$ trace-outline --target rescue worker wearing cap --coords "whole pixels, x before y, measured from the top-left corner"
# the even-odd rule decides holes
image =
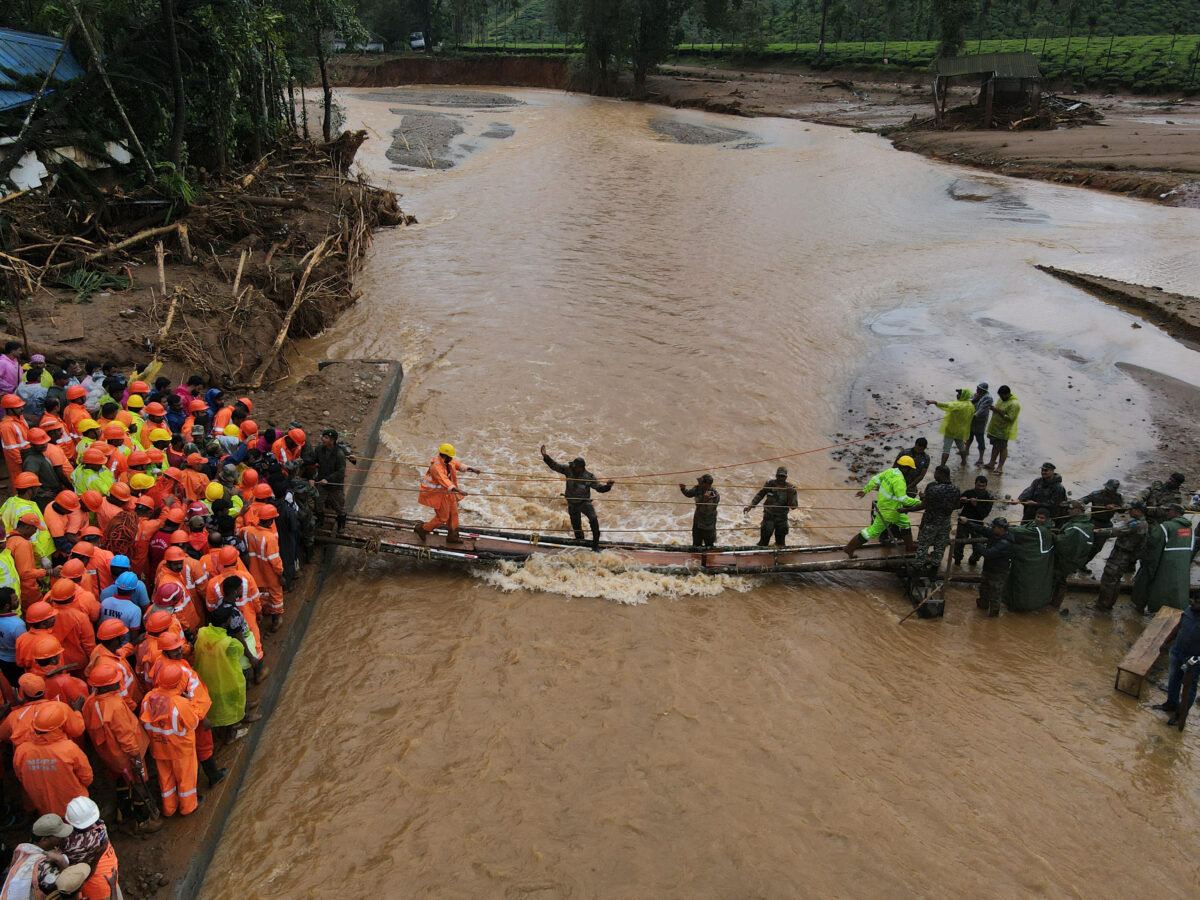
[[[49,556],[39,556],[31,541],[37,533],[42,524],[38,515],[26,511],[17,522],[15,528],[6,536],[5,547],[11,555],[20,580],[20,594],[24,607],[41,599],[40,580],[45,577],[50,566]]]
[[[265,504],[258,509],[258,524],[244,527],[240,533],[246,544],[249,571],[259,589],[262,601],[262,607],[269,631],[276,632],[280,626],[284,610],[284,596],[282,579],[284,568],[281,556],[278,536],[271,527],[277,515],[277,510],[273,505]]]
[[[336,519],[337,533],[344,533],[347,518],[344,487],[346,481],[347,463],[346,452],[338,445],[338,433],[332,429],[324,429],[321,434],[321,443],[315,454],[317,470],[314,482],[319,498],[319,503],[317,507],[316,527],[321,528],[327,511],[331,509]]]
[[[758,491],[750,504],[743,508],[743,512],[747,514],[761,502],[766,501],[763,505],[763,515],[758,546],[763,547],[768,546],[773,536],[776,547],[784,547],[789,529],[788,513],[798,507],[797,490],[787,479],[788,471],[785,467],[779,466],[776,472],[775,478],[764,483],[763,487]]]
[[[566,480],[564,492],[573,533],[576,540],[583,541],[582,519],[586,517],[589,523],[591,532],[591,547],[594,552],[600,552],[600,528],[597,515],[591,499],[591,490],[601,493],[608,493],[616,483],[611,479],[602,484],[596,478],[586,467],[586,462],[583,457],[576,457],[568,464],[559,463],[549,456],[543,443],[540,448],[543,463],[552,470],[565,476]]]
[[[19,677],[16,703],[0,724],[0,744],[7,740],[15,747],[32,739],[34,718],[38,710],[50,706],[61,708],[64,718],[63,733],[72,740],[81,737],[85,730],[81,713],[59,700],[45,698],[45,679],[38,674],[26,673]]]
[[[1100,611],[1110,611],[1115,605],[1120,585],[1125,575],[1133,573],[1144,548],[1149,528],[1146,509],[1139,503],[1133,503],[1128,510],[1129,521],[1116,525],[1113,529],[1114,545],[1106,561],[1101,577],[1099,596],[1095,608]]]
[[[458,533],[459,529],[458,500],[468,495],[458,486],[458,472],[462,471],[479,474],[479,470],[457,460],[455,448],[450,443],[442,443],[433,458],[421,483],[417,502],[434,510],[434,516],[426,523],[415,526],[414,530],[417,537],[423,542],[434,529],[443,525],[447,527],[447,544],[461,544]]]
[[[1080,498],[1081,503],[1090,506],[1090,519],[1093,529],[1112,529],[1113,519],[1116,513],[1125,508],[1125,501],[1119,490],[1120,482],[1116,479],[1109,479],[1102,488]],[[1088,564],[1100,553],[1108,540],[1108,536],[1094,535],[1088,559]]]
[[[29,446],[22,465],[24,472],[33,474],[39,480],[39,485],[32,498],[39,508],[43,508],[50,503],[58,492],[72,487],[71,483],[46,455],[49,444],[49,436],[40,428],[30,428],[27,437]]]
[[[34,713],[32,738],[16,748],[13,761],[14,772],[39,814],[65,815],[70,801],[78,797],[87,796],[87,789],[93,779],[93,772],[85,754],[64,732],[68,717],[61,705],[43,705]]]
[[[1090,515],[1085,512],[1084,504],[1079,500],[1070,500],[1067,505],[1067,519],[1062,522],[1059,530],[1054,539],[1054,569],[1055,573],[1054,594],[1051,602],[1053,606],[1060,607],[1067,591],[1067,582],[1070,576],[1085,568],[1090,555],[1093,539],[1093,532]]]
[[[181,666],[172,662],[158,668],[153,687],[143,699],[141,721],[150,738],[150,753],[154,760],[159,782],[163,816],[187,815],[195,811],[198,802],[197,789],[197,763],[195,731],[201,720],[192,705],[182,694],[188,683],[188,676]]]
[[[187,468],[181,471],[178,480],[184,499],[189,503],[204,500],[210,480],[203,470],[208,464],[207,458],[198,453],[190,453],[186,459]]]
[[[141,834],[158,828],[145,826],[152,821],[153,812],[142,797],[134,795],[134,784],[145,785],[147,778],[145,755],[150,740],[137,717],[121,696],[123,674],[117,663],[103,661],[92,667],[87,676],[91,692],[84,704],[82,714],[89,737],[110,778],[115,782],[118,821],[132,821]]]
[[[28,671],[43,677],[46,683],[45,694],[47,698],[60,700],[78,710],[87,692],[87,684],[77,677],[66,672],[63,660],[62,646],[52,634],[42,632],[33,643],[34,662]]]
[[[59,578],[52,587],[48,599],[54,612],[55,625],[49,630],[59,641],[63,648],[62,664],[68,666],[69,670],[81,672],[88,663],[95,645],[95,633],[91,621],[85,613],[75,605],[76,584],[68,580]]]
[[[107,496],[114,484],[115,479],[111,471],[105,466],[106,458],[101,450],[94,446],[90,446],[83,450],[79,458],[80,464],[75,470],[72,479],[74,491],[81,496],[88,491],[95,491],[103,496]]]
[[[85,676],[98,665],[111,663],[119,668],[122,674],[122,685],[119,692],[129,709],[136,714],[140,711],[143,691],[134,671],[132,659],[135,653],[135,647],[129,640],[129,630],[119,619],[111,618],[101,621],[96,633],[97,642],[87,666],[84,671]]]
[[[43,515],[47,530],[55,546],[56,552],[62,557],[66,556],[72,547],[79,539],[82,529],[87,525],[87,517],[81,507],[80,499],[73,491],[63,490],[58,493],[50,504],[46,506]]]
[[[1182,473],[1174,472],[1164,481],[1156,481],[1139,495],[1139,502],[1146,507],[1148,522],[1152,527],[1171,518],[1169,507],[1174,504],[1183,505],[1182,490],[1185,478]]]
[[[920,507],[920,500],[907,494],[907,483],[904,472],[915,468],[915,461],[909,456],[902,456],[896,461],[896,465],[873,476],[855,496],[862,498],[870,491],[877,490],[876,513],[871,524],[853,537],[843,549],[849,558],[854,558],[856,551],[868,541],[880,537],[891,524],[897,527],[903,540],[906,553],[915,553],[916,545],[911,532],[911,522],[904,510],[914,511]]]
[[[82,434],[80,423],[91,418],[85,404],[87,389],[79,385],[73,385],[66,389],[66,403],[61,411],[61,416],[66,432],[73,440],[78,441]]]
[[[25,670],[32,668],[34,661],[34,646],[38,638],[46,634],[51,634],[56,620],[53,606],[45,599],[28,605],[24,612],[27,631],[16,638],[14,646],[14,657],[16,664]]]
[[[10,483],[15,483],[16,478],[23,470],[23,457],[29,446],[27,438],[29,427],[23,415],[25,403],[18,395],[9,393],[0,398],[0,406],[3,410],[4,415],[0,422],[0,446],[3,450],[5,461],[9,474]]]
[[[695,507],[692,525],[692,546],[710,548],[714,546],[716,541],[718,508],[720,496],[713,486],[713,477],[706,473],[699,477],[695,486],[688,487],[681,483],[679,487],[684,496],[695,500]]]

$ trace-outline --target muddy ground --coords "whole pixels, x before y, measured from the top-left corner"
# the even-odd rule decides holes
[[[934,158],[1015,176],[1081,185],[1186,206],[1200,206],[1200,101],[1194,98],[1082,93],[1068,93],[1063,99],[1090,103],[1104,116],[1101,124],[1044,131],[936,131],[932,130],[896,131],[910,122],[932,117],[931,90],[927,77],[914,74],[883,81],[877,73],[841,72],[738,71],[719,68],[668,66],[647,80],[650,101],[746,116],[776,116],[889,133],[894,146]],[[956,87],[948,105],[973,103],[975,91]]]

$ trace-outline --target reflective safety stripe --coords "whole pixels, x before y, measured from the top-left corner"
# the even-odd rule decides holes
[[[181,797],[186,797],[194,795],[197,793],[197,789],[192,789],[192,790],[184,792],[180,792],[179,795]]]
[[[164,798],[170,797],[176,793],[176,788],[171,788],[169,791],[161,792],[161,796]]]

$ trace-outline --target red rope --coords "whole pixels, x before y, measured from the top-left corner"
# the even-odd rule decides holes
[[[774,457],[736,463],[686,470],[628,475],[618,475],[613,477],[624,480],[701,473],[716,470],[748,466],[787,459],[834,449],[884,437],[903,431],[924,426],[941,420],[941,416],[933,419],[847,441],[836,443],[822,447],[790,453]]]

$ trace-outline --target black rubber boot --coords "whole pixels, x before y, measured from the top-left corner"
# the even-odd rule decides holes
[[[228,770],[224,768],[218,768],[213,758],[211,758],[199,762],[206,776],[210,788],[217,784],[227,776]]]
[[[347,521],[347,515],[343,514],[338,516],[336,520],[337,526],[337,533],[340,535],[345,533]]]

